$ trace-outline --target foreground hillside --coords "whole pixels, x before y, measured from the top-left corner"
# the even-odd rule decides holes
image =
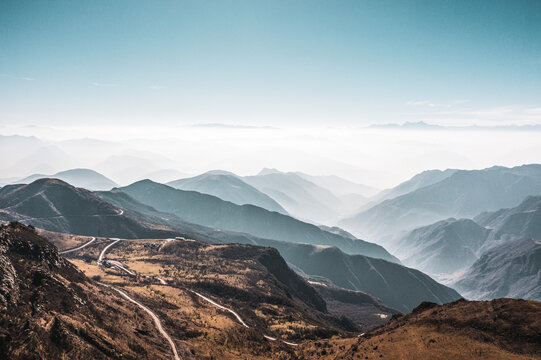
[[[423,303],[410,314],[403,316],[395,316],[389,323],[358,338],[312,342],[304,344],[302,348],[305,358],[336,359],[450,359],[541,359],[541,302],[507,299],[498,299],[488,302],[470,302],[463,300],[441,306],[429,303]]]
[[[275,249],[246,245],[215,245],[189,240],[112,240],[43,232],[62,247],[71,264],[63,259],[52,244],[37,234],[33,228],[18,224],[0,227],[0,323],[0,358],[25,359],[38,357],[44,359],[72,358],[83,359],[294,359],[411,359],[413,353],[416,359],[469,359],[476,356],[485,359],[539,359],[541,339],[541,304],[531,301],[504,299],[487,302],[469,302],[462,300],[441,306],[424,302],[409,315],[401,315],[367,294],[345,290],[323,282],[305,281],[291,270]]]
[[[191,240],[118,240],[98,239],[87,246],[65,254],[90,277],[124,290],[157,314],[175,342],[182,341],[198,359],[268,359],[273,354],[283,354],[276,358],[297,359],[296,350],[300,342],[337,336],[351,336],[364,329],[386,322],[395,311],[371,296],[334,287],[325,292],[317,290],[291,270],[275,249],[247,245],[213,245]],[[46,233],[56,242],[73,246],[62,234]],[[355,321],[347,316],[350,312],[354,314]],[[76,241],[86,241],[77,236]]]
[[[63,358],[78,359],[169,359],[171,351],[165,340],[156,329],[151,319],[138,307],[125,300],[117,293],[90,280],[74,266],[60,256],[53,245],[35,233],[33,229],[22,225],[0,227],[0,333],[0,359],[59,359]]]

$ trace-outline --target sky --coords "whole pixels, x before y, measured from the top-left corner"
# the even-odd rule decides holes
[[[0,5],[0,126],[25,125],[87,127],[172,126],[213,123],[259,126],[297,127],[353,127],[409,121],[421,121],[445,125],[502,125],[541,124],[541,2],[517,0],[458,1],[289,1],[164,1],[70,1],[47,1],[1,0]]]
[[[334,174],[379,188],[391,187],[423,170],[452,168],[475,169],[497,165],[512,166],[541,161],[541,127],[530,131],[510,127],[495,131],[491,126],[541,125],[541,1],[512,0],[398,1],[365,0],[293,1],[125,0],[51,1],[0,0],[0,135],[36,136],[38,140],[0,137],[0,170],[0,178],[21,178],[37,172],[50,174],[75,167],[92,167],[125,184],[150,172],[166,169],[193,175],[212,169],[230,170],[241,175],[255,174],[263,167],[321,175]],[[418,130],[373,128],[369,125],[420,121],[447,126],[486,126],[483,131],[458,129]]]

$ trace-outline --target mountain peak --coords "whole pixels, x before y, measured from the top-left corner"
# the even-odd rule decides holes
[[[257,175],[259,176],[273,174],[279,173],[283,173],[284,172],[277,170],[279,169],[273,168],[263,168]]]

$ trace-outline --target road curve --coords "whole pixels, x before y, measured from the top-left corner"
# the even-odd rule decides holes
[[[92,239],[86,243],[78,247],[72,249],[61,251],[59,251],[59,254],[65,254],[71,252],[73,252],[81,249],[89,245],[95,241],[96,239],[96,237],[92,237]]]
[[[111,247],[120,241],[121,241],[120,239],[116,239],[116,240],[109,244],[104,248],[100,254],[97,262],[99,263],[97,264],[101,264],[105,255],[106,251]]]
[[[205,296],[197,292],[189,290],[191,291],[191,292],[210,303],[223,310],[225,310],[233,314],[237,319],[244,327],[249,328],[249,327],[237,313],[231,309],[228,308],[219,304]]]
[[[110,285],[99,283],[114,290],[131,302],[135,304],[141,308],[150,315],[154,322],[158,330],[162,335],[168,342],[173,352],[174,358],[176,360],[181,360],[178,353],[176,346],[169,334],[165,331],[160,320],[157,315],[144,305],[140,303],[132,298],[125,292]]]
[[[114,260],[107,260],[108,263],[122,270],[132,276],[137,276],[137,274],[131,271],[125,267],[124,266],[121,262]]]
[[[110,287],[118,292],[132,302],[138,305],[151,315],[155,321],[158,328],[163,335],[168,339],[175,354],[175,359],[178,359],[178,355],[174,344],[168,334],[164,330],[158,317],[149,309],[134,300],[121,290],[107,284],[99,283],[105,286]],[[187,291],[191,292],[204,300],[221,309],[229,312],[234,315],[240,324],[249,329],[249,327],[240,316],[240,315],[233,310],[224,306],[201,294],[195,291],[186,288]],[[99,255],[98,264],[101,265],[107,250],[121,240],[117,238],[110,238],[114,241],[105,247]],[[124,268],[121,263],[114,261],[114,265],[129,273],[132,273],[128,269]],[[280,341],[289,346],[297,346],[300,344],[281,340]],[[268,340],[272,341],[276,341],[279,339],[267,335],[262,335]],[[161,278],[157,277],[156,279],[160,282],[161,285],[167,285],[167,282]]]

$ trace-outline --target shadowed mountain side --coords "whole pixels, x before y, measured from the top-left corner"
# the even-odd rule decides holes
[[[138,237],[151,237],[166,238],[174,235],[204,241],[208,243],[244,243],[277,248],[282,253],[288,256],[286,261],[298,266],[303,257],[309,256],[312,252],[319,249],[315,246],[304,245],[260,238],[246,234],[214,229],[186,222],[174,215],[157,211],[151,207],[140,203],[121,191],[97,192],[96,194],[106,201],[109,206],[123,208],[123,216],[110,217],[110,236],[121,236],[125,225],[133,231],[126,235],[131,235],[135,229],[139,229]],[[322,266],[322,276],[340,281],[339,277],[332,274],[333,266]],[[426,299],[434,298],[426,292],[419,292],[413,291],[413,297],[421,301]],[[367,289],[373,289],[360,284],[353,286],[348,283],[346,287],[367,292]],[[409,272],[409,269],[399,266],[395,271],[402,272]],[[364,274],[369,277],[381,277],[377,272]],[[374,288],[374,296],[380,297],[380,289]],[[396,299],[403,296],[402,290],[397,290]],[[294,248],[300,248],[300,254],[295,254]],[[346,275],[352,278],[358,277],[355,273]],[[95,235],[94,230],[88,233],[82,235]],[[58,231],[57,227],[52,226],[49,230]],[[331,264],[335,260],[331,259],[324,264]],[[310,268],[306,267],[302,270],[308,273]],[[67,184],[68,189],[75,189]],[[144,224],[150,224],[150,227],[145,227]],[[386,262],[376,264],[392,264]],[[95,196],[94,192],[89,194]],[[387,303],[388,307],[392,305]]]
[[[180,190],[194,191],[215,196],[223,200],[231,202],[238,205],[251,204],[271,211],[275,211],[283,214],[287,214],[283,207],[270,197],[245,182],[239,177],[233,174],[227,174],[210,172],[194,177],[172,181],[166,184]]]
[[[541,241],[529,239],[523,239],[510,242],[487,251],[474,263],[467,269],[453,285],[467,297],[481,300],[505,297],[529,299],[541,301]]]
[[[361,291],[379,298],[385,305],[403,312],[408,312],[423,301],[431,301],[439,303],[446,303],[460,298],[459,294],[451,288],[440,284],[422,272],[388,261],[360,255],[347,255],[335,247],[294,243],[258,238],[244,234],[238,234],[216,231],[205,234],[215,239],[226,242],[247,243],[276,248],[284,259],[305,274],[311,276],[317,276],[330,280],[333,284],[346,289]]]
[[[246,233],[259,237],[285,241],[337,246],[345,252],[355,254],[362,254],[398,262],[396,258],[391,255],[381,246],[361,240],[354,240],[324,231],[316,226],[297,220],[291,217],[250,205],[239,206],[212,196],[189,191],[178,190],[168,186],[145,180],[119,189],[139,201],[161,211],[172,213],[186,221],[214,228]]]
[[[358,290],[375,296],[382,300],[386,305],[404,312],[410,311],[422,301],[433,301],[441,304],[458,299],[460,295],[452,289],[438,283],[422,272],[383,260],[360,255],[348,255],[333,247],[315,246],[299,244],[275,244],[271,245],[277,248],[285,259],[298,267],[307,274],[321,276],[331,280],[334,284],[347,289]]]
[[[494,240],[498,240],[503,237],[507,237],[512,236],[525,238],[530,237],[536,239],[541,240],[541,196],[528,196],[519,206],[512,208],[502,209],[498,211],[490,213],[482,213],[474,218],[475,221],[486,228],[494,230]]]
[[[529,196],[521,204],[513,208],[502,209],[498,211],[489,213],[483,213],[475,217],[475,221],[468,219],[448,219],[423,227],[415,229],[401,238],[393,245],[393,249],[396,253],[400,253],[405,264],[434,275],[449,274],[463,270],[474,263],[484,253],[492,248],[519,240],[530,238],[537,240],[541,239],[541,196]],[[514,274],[519,277],[519,272]]]
[[[423,227],[415,229],[400,239],[398,243],[394,246],[395,252],[401,254],[403,263],[430,274],[452,273],[470,265],[478,258],[478,251],[490,234],[490,230],[486,229],[469,219],[458,219],[451,218]]]
[[[27,185],[10,185],[0,189],[0,220],[9,221],[19,221],[52,231],[81,235],[130,238],[146,238],[167,237],[189,235],[185,231],[174,229],[164,224],[158,225],[135,213],[129,214],[105,201],[86,189],[76,188],[60,180],[54,179],[41,179]]]
[[[378,299],[366,293],[359,291],[350,290],[338,287],[330,283],[318,283],[310,281],[308,282],[316,289],[326,302],[328,311],[332,314],[338,315],[345,314],[359,326],[364,330],[371,329],[382,324],[386,323],[393,314],[399,313],[398,311],[385,305]]]

